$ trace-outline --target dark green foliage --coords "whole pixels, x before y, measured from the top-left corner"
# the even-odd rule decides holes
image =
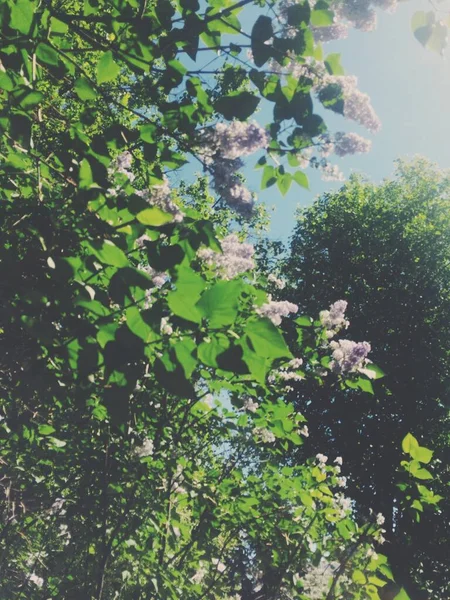
[[[286,274],[290,282],[289,296],[308,314],[315,307],[326,308],[337,299],[349,300],[348,317],[351,323],[351,339],[369,341],[372,346],[371,358],[386,372],[386,378],[373,384],[374,397],[331,385],[304,386],[295,393],[296,401],[308,418],[311,428],[308,450],[342,456],[352,475],[349,484],[350,493],[358,498],[361,506],[381,511],[386,516],[388,532],[395,532],[385,550],[403,577],[410,592],[414,590],[409,573],[421,588],[432,586],[434,597],[444,597],[449,589],[447,554],[450,533],[438,514],[420,513],[420,523],[413,525],[408,510],[398,513],[398,504],[403,495],[397,487],[398,446],[395,441],[412,431],[425,445],[435,447],[442,464],[434,472],[441,495],[449,481],[444,467],[449,457],[448,414],[450,331],[448,317],[450,309],[450,212],[448,202],[450,183],[449,177],[422,159],[409,164],[400,163],[395,178],[375,187],[356,178],[337,192],[326,194],[300,215],[291,243],[291,253],[286,263]],[[429,597],[416,591],[417,598]],[[343,330],[338,337],[349,337]]]

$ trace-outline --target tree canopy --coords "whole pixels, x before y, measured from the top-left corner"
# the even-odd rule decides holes
[[[349,341],[339,358],[320,319],[298,315],[298,306],[289,300],[274,300],[269,292],[277,282],[255,268],[254,248],[245,237],[263,229],[265,217],[240,173],[245,158],[257,154],[264,188],[274,185],[284,194],[293,183],[307,188],[306,166],[318,169],[328,178],[341,177],[329,157],[369,151],[370,143],[356,133],[330,132],[316,108],[332,110],[374,132],[381,126],[368,96],[358,89],[356,78],[344,74],[338,54],[325,54],[320,39],[333,37],[335,16],[362,30],[374,22],[372,2],[363,14],[349,1],[334,8],[327,1],[290,3],[171,0],[4,0],[0,5],[0,211],[2,222],[0,294],[3,308],[0,324],[2,397],[0,401],[1,469],[0,594],[2,598],[249,600],[371,598],[388,594],[406,598],[383,552],[385,515],[357,509],[346,494],[343,457],[320,452],[296,465],[290,460],[309,434],[304,413],[289,400],[290,382],[333,380],[340,386],[371,391],[371,380],[382,374],[368,362],[369,346]],[[403,473],[408,476],[404,493],[433,508],[440,498],[422,480],[432,453],[409,432],[403,439]],[[270,107],[268,124],[249,120],[260,106]],[[238,20],[247,4],[251,8],[249,32]],[[297,332],[293,340],[286,334],[287,323]],[[189,179],[193,163],[203,172]]]
[[[442,493],[448,483],[445,464],[448,460],[449,325],[447,317],[450,307],[450,241],[449,176],[421,158],[409,163],[400,162],[394,177],[376,186],[356,177],[337,192],[325,194],[311,208],[301,212],[291,242],[290,255],[286,262],[286,274],[290,285],[287,294],[307,312],[317,305],[327,306],[338,299],[349,300],[347,315],[350,321],[352,338],[371,342],[371,356],[387,375],[383,380],[374,384],[372,397],[357,390],[342,389],[335,385],[301,386],[291,395],[307,417],[312,431],[307,450],[337,451],[351,464],[352,478],[348,487],[361,506],[375,506],[387,516],[387,529],[394,533],[387,551],[392,560],[405,574],[413,568],[417,581],[439,597],[449,589],[447,562],[448,530],[437,516],[425,515],[419,526],[412,526],[407,511],[399,511],[398,464],[399,449],[394,441],[413,431],[427,445],[436,447],[441,463],[438,473]]]

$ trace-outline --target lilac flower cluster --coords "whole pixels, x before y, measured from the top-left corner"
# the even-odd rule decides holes
[[[134,193],[139,196],[151,205],[156,206],[165,212],[172,215],[174,222],[181,222],[184,216],[179,207],[171,200],[171,192],[168,180],[165,176],[162,184],[153,186],[150,190],[139,190]],[[131,170],[132,162],[133,158],[130,152],[126,151],[119,155],[114,162],[112,167],[109,171],[110,175],[114,174],[115,172],[125,174],[128,178],[130,182],[134,182],[135,176]],[[117,189],[111,188],[108,193],[117,194]]]
[[[327,42],[346,38],[351,27],[365,31],[371,31],[375,29],[377,24],[377,16],[375,10],[377,7],[390,12],[395,11],[397,4],[397,0],[343,0],[338,3],[334,3],[332,9],[334,13],[333,25],[323,27],[314,27],[313,30],[314,37],[317,42]],[[279,4],[279,19],[284,26],[284,35],[291,38],[293,28],[287,25],[287,11],[288,7],[296,4],[296,0],[282,0]],[[309,0],[311,8],[314,8],[315,0]]]
[[[229,207],[233,209],[238,213],[245,217],[251,216],[253,210],[254,202],[253,196],[249,190],[243,185],[241,180],[238,175],[238,170],[243,167],[243,163],[239,158],[233,159],[222,159],[216,158],[210,167],[214,181],[213,185],[215,190]]]
[[[349,32],[349,27],[343,23],[339,23],[335,16],[334,22],[332,25],[324,27],[313,27],[312,29],[315,41],[324,43],[336,40],[347,39]]]
[[[322,325],[326,330],[327,339],[330,339],[343,328],[347,329],[350,323],[345,317],[345,313],[348,303],[344,300],[339,300],[331,304],[329,310],[320,311],[319,318]]]
[[[184,215],[180,209],[171,199],[171,191],[169,185],[168,179],[165,177],[162,184],[153,186],[150,190],[137,191],[136,194],[141,197],[151,205],[159,208],[163,211],[173,216],[173,222],[182,222]]]
[[[354,76],[336,76],[325,76],[321,82],[315,87],[319,93],[330,86],[336,85],[340,87],[344,103],[344,117],[355,121],[370,131],[374,133],[378,132],[381,126],[381,123],[372,106],[368,95],[357,89],[357,78]]]
[[[334,151],[338,156],[342,157],[359,153],[366,153],[370,151],[372,142],[355,133],[347,133],[339,132],[335,134],[334,141]]]
[[[144,271],[151,279],[153,284],[158,288],[161,288],[168,279],[167,274],[163,272],[159,272],[152,268],[152,267],[148,265],[144,267],[140,267],[140,270]]]
[[[259,440],[264,443],[272,443],[276,440],[275,436],[272,432],[265,428],[261,427],[255,427],[252,432],[255,437]]]
[[[345,373],[358,371],[361,367],[362,369],[367,362],[367,356],[371,349],[369,342],[356,342],[349,340],[330,341],[330,346],[333,350],[332,355],[332,360],[329,367],[336,373]]]
[[[244,166],[241,157],[246,156],[266,147],[269,141],[268,135],[264,129],[255,122],[249,123],[234,120],[231,124],[218,123],[213,130],[205,130],[201,136],[199,154],[205,162],[213,176],[215,191],[219,194],[226,204],[244,217],[250,217],[253,211],[254,199],[250,191],[243,184],[237,172]]]
[[[268,135],[264,128],[263,128],[255,122],[250,122],[234,121],[230,124],[218,123],[215,128],[213,135],[212,144],[216,148],[216,152],[220,154],[223,158],[233,159],[252,154],[257,151],[266,147],[269,141]]]
[[[275,275],[271,273],[268,277],[268,282],[273,283],[275,287],[281,290],[285,288],[286,283],[285,280],[279,278]]]
[[[325,558],[321,558],[318,565],[311,564],[306,572],[301,579],[303,587],[302,592],[309,600],[323,600],[327,595],[332,584],[335,573],[340,566],[338,562],[328,562]]]
[[[319,136],[320,148],[320,153],[323,157],[327,157],[333,152],[340,157],[342,157],[359,153],[366,153],[370,151],[372,142],[355,133],[350,133],[338,132],[332,137],[328,134],[323,134]]]
[[[143,441],[142,445],[135,448],[135,454],[138,458],[142,458],[147,457],[153,455],[154,448],[154,444],[152,440],[148,438],[147,438]]]
[[[265,317],[271,320],[273,324],[277,326],[281,324],[282,317],[287,317],[291,313],[296,313],[298,310],[298,306],[288,301],[272,301],[271,295],[268,295],[268,299],[269,301],[256,309],[256,313],[261,317]]]
[[[230,234],[221,241],[222,251],[222,255],[208,248],[200,249],[196,255],[205,262],[208,266],[213,267],[218,275],[227,280],[232,279],[241,274],[254,268],[255,264],[253,259],[254,251],[254,247],[250,244],[241,242],[236,234]]]
[[[131,170],[132,162],[133,158],[130,152],[126,151],[116,157],[115,165],[113,169],[115,171],[126,175],[131,182],[133,181],[135,177]]]

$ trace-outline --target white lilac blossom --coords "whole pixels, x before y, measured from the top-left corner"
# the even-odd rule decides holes
[[[288,381],[300,381],[304,379],[304,376],[303,376],[299,374],[294,371],[291,371],[279,370],[277,374],[281,380]]]
[[[212,138],[212,142],[216,147],[217,151],[223,158],[233,159],[252,154],[257,151],[264,148],[268,145],[269,140],[266,130],[255,122],[250,122],[234,121],[230,124],[220,123],[215,126]]]
[[[62,498],[56,498],[52,505],[50,509],[50,514],[61,514],[62,516],[66,512],[63,508],[66,501]]]
[[[335,495],[333,502],[334,508],[338,510],[340,518],[345,518],[352,508],[352,501],[350,498],[346,497],[341,493]]]
[[[382,534],[382,532],[386,530],[382,530],[382,531],[376,532],[375,537],[376,541],[381,545],[385,543],[386,539]]]
[[[184,480],[183,469],[182,465],[178,464],[175,472],[172,479],[171,491],[178,494],[182,494],[186,493],[186,489],[181,486]]]
[[[271,295],[268,295],[268,302],[257,308],[256,312],[259,316],[269,318],[273,324],[277,326],[281,324],[282,317],[287,317],[289,314],[298,312],[298,306],[288,301],[272,301]]]
[[[334,461],[335,464],[340,465],[342,466],[343,462],[343,461],[342,457],[338,456]]]
[[[288,365],[294,369],[299,369],[303,364],[303,359],[299,358],[295,358],[290,361],[289,361]]]
[[[317,461],[324,466],[328,459],[328,458],[326,455],[319,453],[316,456]]]
[[[159,208],[166,213],[172,215],[174,223],[183,221],[184,215],[178,206],[175,204],[171,198],[171,192],[168,179],[165,176],[162,184],[152,186],[149,190],[140,190],[135,193],[151,205]]]
[[[68,545],[69,544],[72,537],[67,524],[60,524],[59,529],[60,532],[58,537],[64,538],[64,545]]]
[[[333,350],[330,365],[331,370],[339,374],[357,371],[367,363],[367,356],[371,349],[369,342],[356,342],[349,340],[330,341],[330,348]]]
[[[218,275],[227,280],[232,279],[241,274],[254,268],[255,264],[253,259],[254,249],[251,244],[241,242],[236,234],[230,234],[221,241],[222,255],[210,249],[200,249],[197,254],[208,266],[214,267]]]
[[[366,153],[370,151],[372,145],[371,141],[366,139],[355,133],[349,133],[337,132],[334,137],[334,151],[336,155],[342,157],[359,153]]]
[[[336,40],[346,39],[349,33],[349,29],[347,25],[337,22],[335,18],[335,21],[332,25],[324,27],[313,27],[312,30],[314,37],[315,41],[324,43]]]
[[[237,173],[238,170],[243,167],[243,163],[239,158],[231,159],[220,158],[215,160],[210,167],[210,171],[212,172],[214,189],[228,206],[244,217],[248,217],[252,215],[254,204],[254,199],[252,194],[243,184]]]
[[[117,172],[124,173],[130,178],[132,174],[129,172],[131,168],[133,158],[130,152],[126,151],[117,156],[116,162],[116,168]]]
[[[305,425],[300,429],[299,428],[298,433],[303,436],[305,437],[309,437],[309,432],[308,427],[309,426]]]
[[[322,326],[326,329],[326,334],[328,339],[332,338],[343,328],[348,328],[350,323],[345,317],[345,313],[348,303],[344,300],[338,300],[332,304],[328,310],[321,311],[319,314],[319,318]]]
[[[250,412],[255,413],[259,407],[259,404],[256,402],[251,398],[248,398],[244,400],[244,406],[243,404],[244,409]]]
[[[348,35],[348,29],[351,27],[365,31],[371,31],[375,29],[377,24],[377,16],[374,9],[379,7],[389,12],[395,11],[397,4],[397,0],[342,0],[341,2],[333,4],[332,8],[334,15],[333,24],[325,27],[314,27],[312,31],[316,42],[327,42],[339,39],[345,39]],[[284,34],[290,36],[289,29],[294,29],[287,26],[287,8],[296,3],[295,0],[283,0],[279,9],[280,20],[285,22]],[[314,7],[315,2],[310,0],[310,7]]]
[[[357,78],[354,76],[337,76],[327,75],[316,87],[320,97],[322,92],[331,86],[338,86],[341,92],[344,106],[343,111],[345,117],[358,123],[370,131],[374,133],[378,132],[381,126],[381,123],[372,106],[368,95],[357,89]]]
[[[160,331],[162,335],[169,335],[169,336],[173,333],[173,329],[169,322],[167,317],[163,317],[161,320],[160,327]]]
[[[140,458],[144,458],[150,456],[152,456],[154,451],[154,444],[152,440],[148,438],[146,438],[140,446],[136,447],[134,452],[137,457]]]
[[[246,156],[266,147],[269,141],[267,133],[262,127],[255,122],[250,123],[238,121],[234,121],[230,124],[218,123],[213,130],[204,131],[201,138],[199,153],[212,174],[214,189],[228,206],[243,216],[248,218],[252,214],[254,202],[253,194],[242,184],[237,172],[243,167],[242,156]]]
[[[347,478],[344,476],[337,478],[337,483],[338,487],[346,487],[347,485]]]
[[[118,155],[116,159],[112,161],[111,166],[108,171],[109,175],[114,175],[114,173],[120,173],[126,175],[130,182],[133,182],[136,176],[132,173],[131,168],[133,158],[130,152],[125,151]],[[114,189],[109,191],[113,193],[113,194],[117,192]]]
[[[264,443],[272,443],[276,440],[275,436],[272,432],[267,429],[261,427],[257,427],[252,430],[253,435],[258,438],[258,439]]]
[[[333,165],[329,163],[325,163],[321,168],[322,172],[322,179],[325,181],[344,181],[345,177],[337,165]]]
[[[372,560],[378,560],[378,555],[375,550],[372,547],[368,548],[368,549],[366,553],[366,557]]]
[[[29,581],[35,585],[39,588],[42,588],[44,584],[44,579],[41,577],[40,577],[34,573],[27,575],[28,582]]]
[[[339,566],[339,562],[328,562],[325,558],[321,558],[319,564],[315,566],[311,564],[305,574],[301,579],[303,587],[302,594],[310,600],[323,600],[327,595],[332,584],[335,573]]]
[[[226,565],[216,558],[214,558],[211,560],[212,564],[216,567],[216,569],[219,573],[223,573],[226,569]]]
[[[376,521],[377,525],[381,526],[382,525],[385,523],[385,518],[383,514],[382,513],[378,513],[376,517]]]
[[[151,278],[152,282],[157,288],[161,288],[167,280],[169,276],[163,272],[159,272],[152,268],[152,267],[148,265],[143,267],[138,268],[143,271]]]
[[[274,284],[275,286],[276,287],[281,290],[285,288],[286,282],[283,280],[279,278],[278,278],[273,274],[269,274],[268,279],[269,282]]]
[[[193,584],[200,584],[203,580],[207,573],[207,570],[204,565],[202,561],[200,561],[200,565],[196,572],[190,580]]]

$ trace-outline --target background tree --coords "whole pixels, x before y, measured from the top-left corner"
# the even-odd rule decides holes
[[[363,507],[375,506],[385,515],[390,539],[386,551],[407,582],[407,572],[413,567],[414,578],[425,591],[416,597],[446,597],[449,590],[447,554],[450,532],[439,516],[424,514],[419,527],[413,527],[408,512],[399,511],[398,448],[394,441],[412,431],[434,448],[442,463],[436,474],[442,491],[448,483],[447,467],[449,454],[448,420],[450,327],[448,317],[450,306],[450,175],[419,158],[410,163],[399,162],[395,176],[376,186],[356,177],[338,191],[325,194],[310,208],[299,214],[284,272],[289,284],[287,294],[308,314],[316,306],[327,306],[339,299],[349,300],[347,315],[351,324],[353,339],[370,341],[374,360],[385,370],[386,378],[374,384],[374,396],[367,396],[356,390],[345,390],[333,384],[298,387],[291,396],[307,417],[312,431],[307,450],[341,454],[350,466],[349,489]],[[348,337],[341,330],[339,338]]]

